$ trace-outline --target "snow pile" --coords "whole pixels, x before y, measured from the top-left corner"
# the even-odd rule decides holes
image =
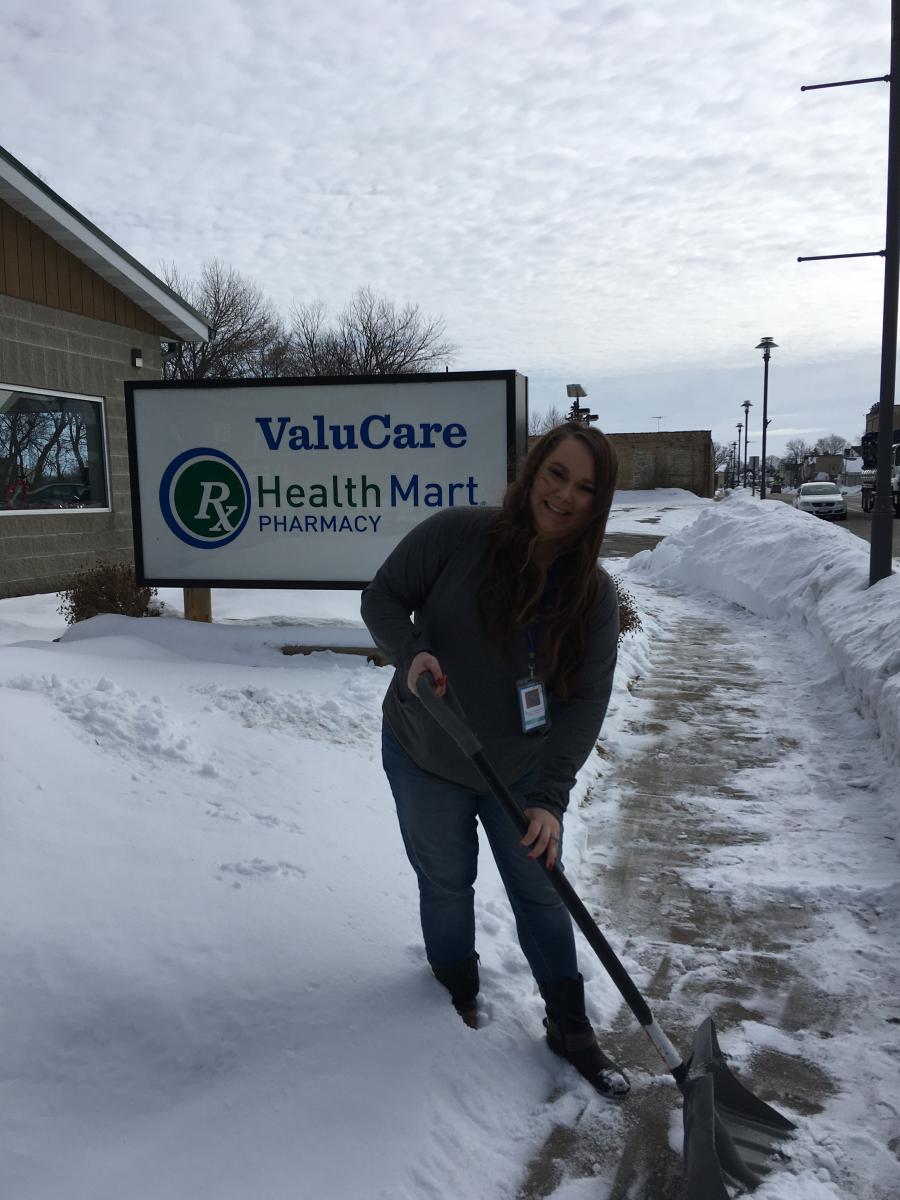
[[[689,591],[711,593],[768,618],[787,621],[810,631],[834,659],[861,712],[875,720],[888,758],[900,760],[900,573],[868,587],[869,546],[844,530],[781,503],[763,503],[743,495],[736,495],[704,510],[690,527],[670,536],[651,551],[642,552],[631,560],[627,571],[637,579],[669,585]]]

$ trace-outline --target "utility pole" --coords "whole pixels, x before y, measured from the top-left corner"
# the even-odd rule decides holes
[[[898,232],[898,169],[900,165],[900,53],[900,0],[891,0],[891,34],[885,259],[876,490],[875,504],[871,519],[870,586],[892,574],[893,503],[891,493],[891,464],[897,342],[898,301],[898,281],[900,277],[900,238]]]
[[[898,308],[898,284],[900,280],[900,232],[898,228],[900,188],[900,92],[895,84],[900,85],[900,0],[891,0],[890,74],[882,76],[801,87],[803,91],[877,82],[889,83],[889,105],[885,248],[879,251],[799,257],[797,261],[879,256],[884,259],[883,315],[877,453],[876,493],[871,522],[869,586],[892,574],[892,540],[894,515],[891,494],[891,465],[896,366]]]

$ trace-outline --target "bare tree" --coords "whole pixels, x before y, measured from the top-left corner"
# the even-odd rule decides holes
[[[730,444],[722,443],[713,441],[714,468],[716,472],[725,469],[731,462],[732,449]]]
[[[306,376],[371,374],[376,375],[420,373],[434,370],[447,365],[455,355],[457,347],[445,340],[445,321],[423,314],[419,305],[407,304],[400,309],[391,301],[379,296],[368,286],[356,291],[334,325],[328,325],[327,311],[323,301],[297,304],[293,307],[290,355],[293,373]]]
[[[790,463],[800,463],[812,453],[814,448],[808,444],[802,439],[794,439],[787,442],[785,449],[784,461]]]
[[[529,412],[528,429],[528,436],[533,437],[543,435],[566,421],[566,415],[557,405],[553,404],[541,414],[533,410]]]
[[[844,451],[850,444],[850,440],[840,435],[833,434],[818,439],[815,448],[817,453],[825,455],[843,455]]]
[[[164,357],[163,378],[173,380],[188,379],[261,377],[286,373],[288,337],[279,314],[257,285],[217,260],[210,260],[203,265],[199,279],[194,280],[180,274],[174,264],[165,264],[161,271],[166,284],[206,317],[211,333],[209,342],[176,343],[174,350]]]

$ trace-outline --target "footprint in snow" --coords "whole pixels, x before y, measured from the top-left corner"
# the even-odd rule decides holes
[[[242,881],[265,881],[279,879],[303,878],[306,873],[302,867],[286,862],[270,862],[258,857],[250,860],[221,864],[216,879],[223,881],[232,876],[232,887],[240,888]]]

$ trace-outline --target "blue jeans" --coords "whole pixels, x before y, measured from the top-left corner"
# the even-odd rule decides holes
[[[382,759],[394,799],[407,855],[418,878],[421,922],[428,961],[434,967],[456,967],[475,951],[474,884],[477,873],[478,839],[476,818],[480,818],[515,916],[520,945],[538,984],[576,978],[579,974],[571,918],[547,877],[546,869],[539,860],[529,859],[515,826],[492,793],[477,793],[422,770],[407,755],[385,723],[383,727]],[[533,779],[526,777],[509,788],[516,800],[522,803]],[[559,858],[555,870],[563,870]]]

